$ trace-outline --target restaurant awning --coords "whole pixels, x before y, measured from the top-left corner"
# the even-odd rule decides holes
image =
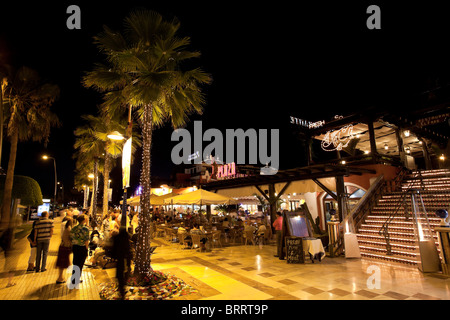
[[[284,194],[295,193],[320,192],[324,191],[319,185],[312,180],[302,180],[298,181],[292,181],[289,185],[284,191]],[[260,195],[259,190],[254,186],[246,186],[242,187],[238,187],[234,188],[224,189],[217,190],[217,194],[225,196],[234,198],[239,197],[251,196],[255,194]],[[327,178],[318,179],[319,183],[320,182],[331,191],[336,191],[336,182],[334,177]],[[286,183],[283,182],[274,184],[276,193],[280,193],[284,187]],[[268,185],[259,185],[259,188],[264,191],[264,190],[268,190]]]
[[[198,189],[198,190],[188,193],[164,199],[165,204],[189,205],[195,204],[196,205],[208,205],[229,204],[234,203],[234,200],[228,197],[211,192],[207,191],[203,189]]]

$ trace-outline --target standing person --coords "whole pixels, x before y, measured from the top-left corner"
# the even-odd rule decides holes
[[[110,226],[110,235],[111,237],[119,233],[120,225],[119,215],[117,214],[113,214],[112,219]]]
[[[277,218],[276,219],[273,223],[273,227],[274,227],[276,233],[277,253],[275,256],[276,257],[281,257],[282,255],[282,251],[281,253],[282,247],[282,226],[283,220],[281,212],[277,212],[276,214]]]
[[[110,235],[110,213],[108,212],[105,216],[102,223],[101,227],[101,231],[103,235],[103,239],[109,239]]]
[[[113,242],[112,257],[117,260],[116,271],[116,278],[118,279],[119,289],[120,294],[123,301],[125,298],[125,293],[124,289],[127,278],[130,271],[131,265],[130,237],[128,233],[124,227],[120,227],[118,234],[113,237]]]
[[[57,284],[65,283],[63,275],[64,270],[69,267],[70,263],[70,255],[72,250],[71,233],[72,225],[73,223],[71,217],[66,221],[64,231],[62,235],[61,243],[59,248],[58,253],[56,264],[59,270],[59,275],[56,281]]]
[[[138,228],[139,221],[139,217],[138,213],[134,213],[132,220],[131,218],[131,223],[133,230],[133,235],[136,231],[137,226]]]
[[[74,227],[72,229],[70,233],[71,235],[73,255],[73,266],[79,267],[79,277],[75,283],[75,284],[82,283],[81,277],[82,269],[88,253],[89,237],[89,230],[86,224],[87,220],[86,215],[80,214],[77,218],[78,224]]]
[[[41,219],[36,223],[35,228],[36,232],[35,233],[34,241],[37,247],[36,250],[36,267],[35,272],[46,272],[46,265],[49,247],[50,241],[53,234],[53,220],[48,219],[49,215],[48,211],[43,211],[41,217]]]
[[[27,272],[35,271],[33,270],[35,269],[36,255],[37,247],[35,241],[34,243],[35,235],[35,231],[36,233],[35,227],[37,222],[36,219],[33,223],[31,232],[27,238],[30,244],[30,256],[28,261],[28,265]]]

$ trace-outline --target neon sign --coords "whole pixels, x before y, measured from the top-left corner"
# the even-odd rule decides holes
[[[348,125],[343,127],[338,130],[332,131],[328,131],[325,135],[321,143],[321,146],[324,151],[333,151],[337,150],[340,151],[344,148],[347,147],[351,140],[354,138],[353,133],[353,125]]]
[[[313,129],[321,127],[325,124],[325,122],[324,120],[313,122],[306,120],[301,119],[291,116],[290,115],[291,124],[296,124],[305,127],[309,129]]]
[[[231,163],[218,166],[217,167],[217,171],[216,173],[214,169],[215,169],[213,166],[213,176],[215,172],[216,176],[217,179],[230,177],[235,176],[236,172],[236,166],[234,162]]]

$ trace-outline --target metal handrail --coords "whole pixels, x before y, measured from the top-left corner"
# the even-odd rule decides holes
[[[414,190],[412,187],[413,181],[411,181],[405,191],[402,191],[402,195],[398,202],[394,211],[386,220],[383,224],[379,231],[380,235],[384,236],[386,243],[386,255],[392,255],[392,247],[390,243],[389,228],[392,221],[396,216],[401,206],[405,207],[404,208],[404,214],[407,221],[409,218],[409,213],[407,208],[406,199],[406,195]],[[422,176],[420,170],[418,170],[419,176],[421,183],[421,188],[423,191],[424,187]],[[402,171],[403,175],[401,176],[403,181],[403,176],[406,171]],[[400,182],[401,180],[397,181]]]

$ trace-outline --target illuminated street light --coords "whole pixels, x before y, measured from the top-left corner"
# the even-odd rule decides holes
[[[117,131],[114,131],[110,133],[107,137],[112,140],[119,141],[124,140],[125,138],[121,133]]]
[[[54,174],[55,178],[54,195],[53,213],[53,217],[54,216],[56,207],[56,202],[57,186],[58,182],[57,181],[56,161],[55,158],[51,157],[47,155],[43,155],[42,158],[43,159],[45,160],[52,159],[54,164]]]

